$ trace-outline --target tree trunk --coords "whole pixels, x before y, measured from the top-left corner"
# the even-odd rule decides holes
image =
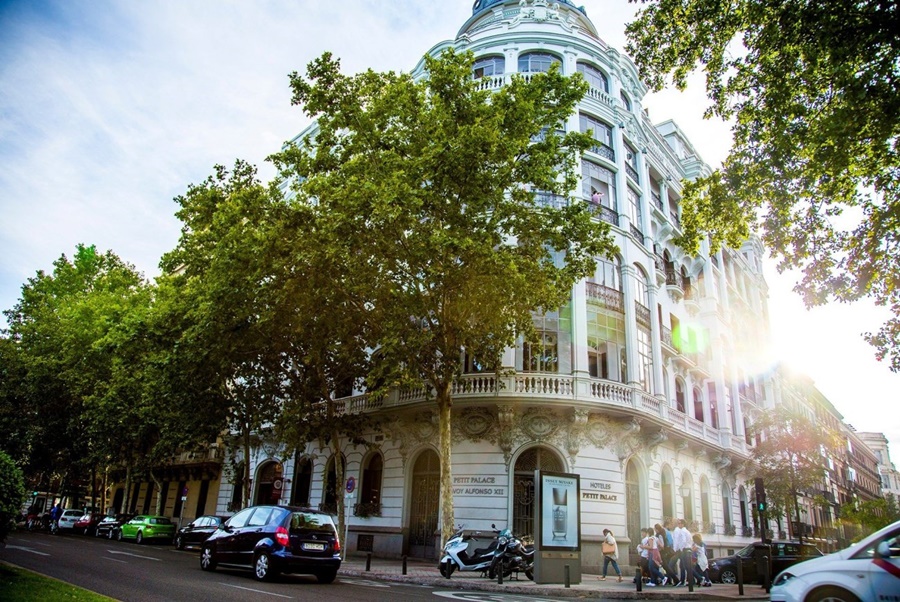
[[[333,429],[331,435],[335,474],[335,495],[336,509],[338,520],[338,532],[341,539],[345,539],[346,529],[346,519],[344,489],[343,487],[344,479],[344,468],[342,460],[342,456],[340,438],[340,434],[337,429]],[[346,540],[341,547],[341,557],[344,558],[346,547]],[[328,404],[333,405],[332,400]]]
[[[803,527],[800,520],[800,514],[799,501],[797,495],[795,494],[794,502],[796,523],[797,527],[797,531],[796,535],[799,543],[802,544],[803,540]]]
[[[163,492],[162,483],[151,470],[150,472],[150,476],[156,488],[156,501],[154,513],[158,516],[164,515],[163,514],[165,500],[163,498]]]
[[[439,412],[440,477],[441,550],[455,531],[454,525],[455,519],[452,489],[451,436],[451,411],[452,401],[450,391],[450,381],[442,384],[437,388],[437,401]]]
[[[107,499],[108,477],[108,473],[109,467],[105,464],[103,474],[103,482],[100,494],[101,494],[101,513],[106,514],[107,512]]]
[[[119,511],[122,513],[127,513],[129,507],[131,492],[131,482],[132,476],[131,467],[129,464],[126,468],[125,493],[124,497],[123,506]]]

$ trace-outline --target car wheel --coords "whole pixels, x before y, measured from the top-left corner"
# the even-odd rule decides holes
[[[117,537],[116,537],[118,541],[123,541],[124,537],[123,532],[122,530],[118,530],[117,533]]]
[[[89,536],[90,532],[89,534],[90,529],[89,528],[85,528],[82,535]]]
[[[807,602],[859,602],[859,598],[853,594],[843,589],[830,587],[814,590],[806,599]]]
[[[214,552],[211,546],[205,545],[202,549],[200,559],[201,569],[205,571],[214,571],[218,563],[215,559]]]
[[[271,581],[277,575],[277,571],[272,565],[271,559],[267,553],[262,552],[256,555],[254,563],[254,575],[257,580],[262,581]]]
[[[176,536],[174,544],[177,550],[184,550],[184,545],[182,537],[179,535],[180,536]]]
[[[140,545],[141,544],[143,543],[143,536],[141,531],[137,531],[139,532],[136,535],[136,544]]]
[[[727,584],[733,584],[737,583],[737,577],[735,572],[731,569],[723,569],[720,574],[720,579],[722,583]]]
[[[333,582],[336,577],[337,571],[329,571],[316,574],[317,581],[322,584],[329,584]]]

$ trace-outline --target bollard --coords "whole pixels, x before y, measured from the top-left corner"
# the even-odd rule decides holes
[[[402,575],[407,575],[407,556],[403,554],[402,559]]]
[[[368,553],[367,555],[365,572],[369,572],[370,571],[372,554]]]
[[[642,572],[640,568],[639,567],[636,571],[635,581],[636,585],[636,590],[637,592],[641,592],[643,583],[642,582]]]
[[[693,593],[694,587],[695,576],[694,571],[694,559],[693,554],[689,554],[690,560],[687,569],[688,591]]]
[[[764,556],[764,589],[766,593],[769,593],[771,589],[771,579],[769,562],[770,560],[768,556]]]
[[[570,589],[570,565],[566,564],[565,566],[564,564],[564,587],[568,589],[569,587]]]
[[[739,596],[743,596],[744,594],[743,566],[743,562],[742,559],[738,558],[738,562],[736,564],[737,576],[738,590]]]

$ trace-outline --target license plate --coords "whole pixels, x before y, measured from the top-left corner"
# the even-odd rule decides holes
[[[303,543],[301,547],[306,551],[325,551],[325,543]]]

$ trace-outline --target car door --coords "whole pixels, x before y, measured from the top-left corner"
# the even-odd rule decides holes
[[[895,600],[900,599],[900,527],[897,527],[853,556],[863,562],[860,573],[865,572],[870,587],[869,600]]]
[[[140,516],[137,516],[132,519],[122,524],[121,529],[123,538],[131,538],[135,537],[137,531],[140,525],[143,521],[144,517]]]
[[[215,540],[215,551],[218,561],[224,563],[238,563],[238,551],[239,543],[238,539],[242,530],[255,510],[252,506],[239,512],[229,519],[223,526],[224,533],[220,534]]]
[[[261,506],[256,508],[246,524],[242,529],[238,537],[238,553],[240,560],[235,561],[245,565],[251,565],[253,561],[253,555],[257,543],[271,532],[273,535],[275,528],[269,529],[268,525],[274,514],[281,514],[281,511],[273,507]]]
[[[182,540],[185,545],[196,545],[203,542],[211,533],[209,529],[209,521],[208,517],[201,517],[194,520],[185,530],[182,536]]]

